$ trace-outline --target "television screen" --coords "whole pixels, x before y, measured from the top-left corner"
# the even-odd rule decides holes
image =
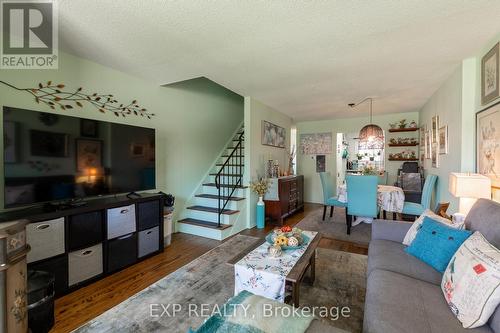
[[[108,122],[14,108],[3,107],[4,149],[4,208],[53,201],[61,201],[70,199],[154,189],[155,185],[155,133],[154,129]]]

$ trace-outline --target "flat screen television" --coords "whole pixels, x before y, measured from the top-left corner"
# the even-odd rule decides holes
[[[3,107],[4,158],[4,207],[9,208],[48,202],[61,201],[72,199],[155,189],[155,129],[75,117],[59,114],[47,113],[8,107]]]

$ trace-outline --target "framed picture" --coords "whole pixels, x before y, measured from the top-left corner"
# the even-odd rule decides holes
[[[496,103],[485,110],[481,111],[476,114],[476,172],[477,172],[491,178],[493,190],[500,190],[500,103]]]
[[[132,143],[130,149],[130,153],[131,157],[144,157],[146,154],[146,146],[147,145],[143,144]]]
[[[316,172],[325,172],[326,168],[326,160],[325,155],[317,155],[316,158]]]
[[[446,125],[439,128],[439,140],[438,138],[439,144],[439,155],[448,154],[448,126]]]
[[[431,136],[431,130],[427,130],[425,136],[425,158],[427,159],[431,159],[432,151]]]
[[[262,123],[262,145],[265,145],[280,148],[285,148],[286,132],[285,128],[279,126],[263,120]]]
[[[302,154],[316,155],[331,154],[333,150],[332,143],[332,132],[328,133],[324,133],[302,134],[300,136],[300,150]]]
[[[498,42],[482,59],[481,66],[481,100],[482,106],[490,102],[499,97],[499,59],[500,47]]]
[[[86,119],[81,119],[80,122],[80,128],[81,136],[86,137],[90,137],[97,138],[98,136],[98,123],[96,120]]]
[[[76,152],[77,166],[77,170],[82,172],[87,170],[90,168],[100,168],[102,165],[102,141],[98,140],[86,139],[76,139]]]
[[[439,167],[439,148],[438,143],[432,143],[432,151],[431,153],[432,167],[437,168]]]
[[[432,142],[433,144],[438,142],[438,138],[439,120],[439,116],[435,115],[437,116],[432,117],[432,125],[431,129],[432,133]]]
[[[419,140],[420,138],[419,144],[421,149],[423,149],[425,145],[425,135],[427,128],[426,130],[426,125],[422,125],[419,130]]]

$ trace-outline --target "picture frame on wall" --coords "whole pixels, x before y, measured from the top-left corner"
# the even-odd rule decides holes
[[[439,155],[448,154],[448,126],[446,125],[439,128]]]
[[[432,124],[431,128],[432,134],[431,132],[432,140],[432,144],[434,144],[438,142],[438,138],[439,122],[439,116],[437,115],[433,117],[432,118]]]
[[[326,170],[326,156],[324,155],[317,155],[316,158],[316,172],[318,173],[327,171]]]
[[[280,148],[285,148],[286,132],[285,128],[279,126],[264,120],[262,120],[262,136],[261,141],[262,145],[270,146]]]
[[[482,58],[481,65],[481,104],[484,105],[489,103],[495,99],[499,97],[499,78],[500,74],[499,70],[500,50],[500,43],[498,43]]]
[[[432,142],[431,135],[432,137],[431,131],[432,130],[428,130],[425,134],[425,158],[427,159],[431,159],[432,151],[432,147],[431,140]]]
[[[486,109],[476,113],[476,172],[484,175],[490,178],[492,183],[492,191],[495,198],[500,194],[500,102],[491,106]]]
[[[432,151],[431,155],[432,165],[433,168],[438,168],[439,166],[439,148],[438,143],[432,143]]]

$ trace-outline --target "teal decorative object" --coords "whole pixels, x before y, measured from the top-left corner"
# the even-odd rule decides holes
[[[263,229],[265,226],[265,204],[262,196],[260,196],[256,208],[256,217],[257,221],[256,224],[258,229]]]
[[[281,248],[283,250],[293,250],[298,249],[308,244],[310,240],[309,237],[304,234],[302,234],[301,237],[302,237],[302,241],[299,245],[295,246],[286,246],[282,245]],[[265,239],[269,244],[274,245],[273,234],[275,233],[271,233],[267,235]]]

